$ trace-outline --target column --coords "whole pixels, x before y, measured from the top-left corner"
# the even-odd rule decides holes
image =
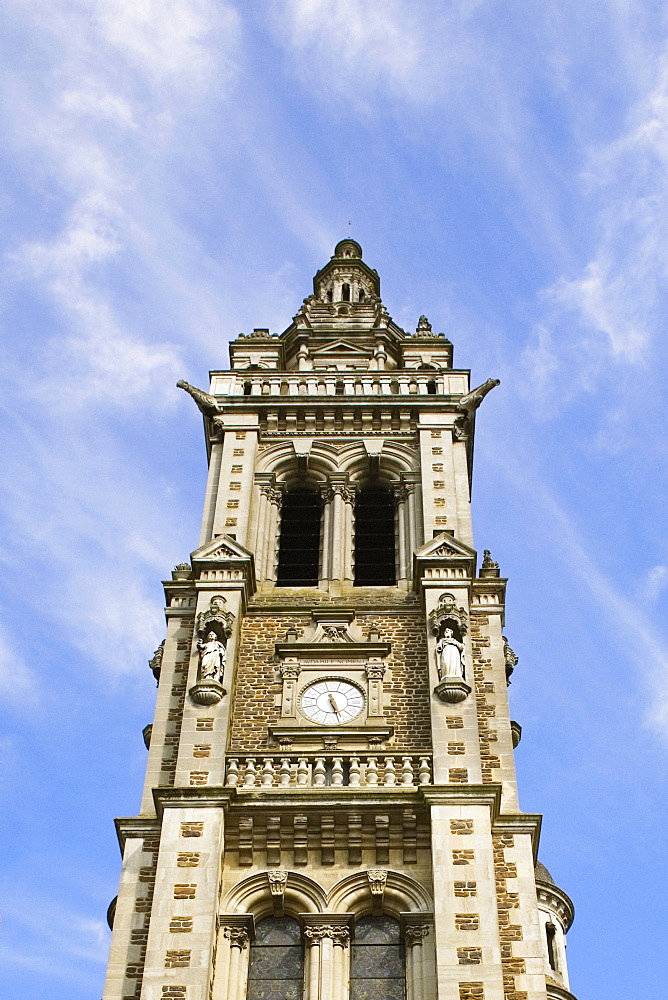
[[[328,476],[328,484],[331,500],[329,504],[328,533],[330,538],[328,576],[331,591],[340,591],[343,580],[352,580],[352,505],[355,495],[347,485],[348,473]]]
[[[301,914],[304,940],[307,947],[307,960],[306,977],[307,989],[304,1000],[348,1000],[349,968],[349,945],[354,917],[350,914],[326,914],[327,923],[323,923],[324,914]]]
[[[424,914],[411,913],[404,916],[412,922],[404,925],[403,932],[406,954],[406,972],[407,1000],[430,1000],[429,985],[426,981],[427,966],[425,941],[430,931],[431,924],[424,921]],[[412,921],[419,918],[422,922],[417,923]]]
[[[420,478],[419,473],[402,474],[402,481],[407,493],[407,519],[408,537],[407,552],[409,577],[412,577],[412,563],[414,550],[422,545],[425,540],[421,516],[421,505],[417,503]]]
[[[249,945],[254,935],[254,922],[251,914],[220,916],[219,923],[216,965],[211,1000],[242,1000],[245,995],[248,972],[249,952]]]
[[[320,487],[320,493],[322,504],[321,548],[322,552],[320,572],[320,581],[329,581],[331,577],[332,548],[331,527],[334,495],[330,485]]]
[[[270,487],[267,494],[269,502],[269,510],[267,520],[267,526],[266,539],[264,547],[262,577],[265,580],[271,581],[275,580],[276,560],[278,548],[280,513],[283,493],[281,487]]]
[[[396,513],[396,517],[398,541],[398,567],[397,580],[406,580],[409,575],[407,566],[408,556],[407,557],[408,544],[407,505],[408,494],[406,488],[400,485],[394,488],[394,502]]]
[[[354,507],[356,495],[356,486],[349,486],[342,492],[342,497],[344,504],[343,571],[343,579],[352,585],[354,578]]]

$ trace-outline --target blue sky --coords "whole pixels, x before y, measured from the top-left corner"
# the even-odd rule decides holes
[[[111,818],[136,813],[145,763],[141,729],[151,719],[155,689],[146,661],[164,635],[160,582],[196,545],[206,472],[200,416],[175,383],[179,377],[205,387],[209,368],[227,367],[227,340],[258,325],[283,330],[348,226],[381,277],[383,299],[396,322],[412,330],[422,312],[455,343],[455,365],[471,368],[475,384],[496,376],[502,384],[484,403],[477,423],[474,513],[477,548],[489,547],[509,579],[507,636],[521,658],[511,686],[512,714],[525,728],[517,754],[522,808],[545,813],[541,858],[577,905],[568,951],[572,990],[582,1000],[622,1000],[665,995],[665,813],[668,742],[666,478],[668,33],[665,5],[644,0],[506,0],[382,0],[5,0],[0,37],[2,284],[2,448],[0,654],[3,860],[0,947],[3,986],[14,999],[100,997],[109,938],[103,915],[117,888],[120,861]]]

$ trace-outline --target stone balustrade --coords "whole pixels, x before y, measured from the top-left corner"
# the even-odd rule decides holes
[[[231,757],[227,759],[225,786],[242,788],[319,787],[382,787],[427,785],[432,783],[431,757],[427,755],[411,756],[407,755],[363,754],[324,755],[318,756],[265,756]]]
[[[434,371],[411,374],[375,373],[355,375],[346,372],[344,377],[336,373],[317,375],[303,372],[277,375],[240,372],[236,377],[215,376],[212,389],[215,395],[237,396],[241,395],[278,397],[297,396],[335,397],[340,396],[393,396],[459,394],[466,391],[464,376]]]

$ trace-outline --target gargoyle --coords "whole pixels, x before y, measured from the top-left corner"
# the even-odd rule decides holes
[[[500,384],[500,380],[496,379],[489,379],[481,385],[462,397],[458,402],[458,407],[469,417],[476,411],[484,398],[492,389]]]
[[[493,388],[500,384],[500,379],[488,379],[485,383],[460,398],[457,405],[461,415],[455,421],[453,428],[453,436],[456,441],[466,441],[471,430],[473,416],[484,398]]]
[[[213,396],[191,385],[186,380],[178,380],[177,387],[182,389],[188,393],[194,400],[199,409],[205,416],[212,417],[221,412],[222,408]]]

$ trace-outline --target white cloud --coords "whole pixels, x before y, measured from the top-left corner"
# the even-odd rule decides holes
[[[16,967],[75,985],[96,988],[99,969],[107,960],[109,935],[104,921],[88,917],[43,897],[26,897],[24,889],[20,898],[14,898],[9,892],[4,893],[2,914],[3,922],[3,940],[0,946],[0,959],[7,970]]]
[[[547,486],[543,477],[538,477],[526,464],[520,467],[516,456],[507,453],[499,467],[510,480],[517,491],[525,493],[533,505],[539,507],[545,516],[543,522],[552,535],[551,551],[564,561],[579,583],[595,600],[607,622],[607,626],[619,640],[620,664],[635,667],[644,677],[648,690],[647,720],[668,743],[668,642],[652,619],[644,594],[632,597],[627,589],[621,588],[601,570],[599,562],[591,553],[575,517],[563,507]],[[648,583],[663,586],[668,570],[662,566],[652,570]]]
[[[541,296],[545,311],[523,356],[527,372],[545,389],[541,375],[556,389],[556,380],[570,379],[564,398],[595,384],[604,371],[631,365],[643,373],[659,349],[658,339],[663,337],[663,313],[668,297],[668,231],[664,222],[668,216],[668,49],[657,58],[646,52],[645,58],[655,69],[651,88],[629,112],[625,132],[613,141],[590,151],[581,182],[584,211],[593,214],[594,252],[577,275],[559,278]]]
[[[19,645],[29,650],[30,644],[24,643],[20,644],[18,639],[10,637],[8,628],[0,622],[0,693],[5,701],[9,704],[32,708],[39,699],[40,695],[40,682],[36,673],[25,661],[23,652],[19,652]]]

